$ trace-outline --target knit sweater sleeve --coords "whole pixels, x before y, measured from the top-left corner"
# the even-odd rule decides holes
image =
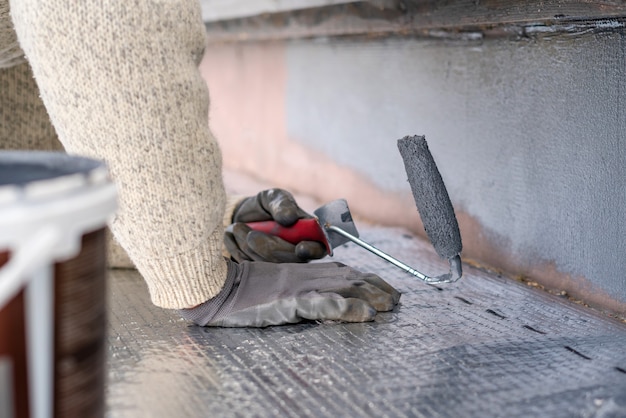
[[[64,0],[20,0],[11,2],[11,13],[20,44],[31,65],[44,102],[61,141],[68,152],[105,160],[118,187],[120,208],[111,226],[116,238],[125,249],[146,281],[153,303],[160,307],[176,309],[194,306],[208,300],[220,291],[226,278],[226,265],[222,255],[223,220],[226,200],[221,174],[221,152],[208,127],[208,92],[198,70],[205,43],[205,33],[198,2],[182,0],[159,1],[137,0],[97,2],[68,2]]]

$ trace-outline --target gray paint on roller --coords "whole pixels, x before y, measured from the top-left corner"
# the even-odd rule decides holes
[[[394,142],[407,133],[425,134],[456,209],[468,213],[481,225],[484,233],[518,260],[521,269],[552,261],[557,271],[584,278],[616,299],[626,303],[626,108],[626,35],[623,29],[610,33],[569,34],[521,41],[489,40],[478,43],[431,41],[405,39],[372,41],[301,41],[290,44],[287,55],[288,76],[287,99],[289,136],[330,155],[339,163],[358,171],[382,188],[394,191],[406,190],[406,180]]]
[[[399,151],[402,157],[412,193],[426,232],[437,253],[443,258],[449,259],[461,253],[462,245],[458,224],[444,183],[434,160],[429,150],[425,136],[405,136],[397,142]]]

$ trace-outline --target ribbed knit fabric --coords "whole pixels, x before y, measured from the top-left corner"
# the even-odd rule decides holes
[[[134,264],[125,251],[110,234],[107,234],[108,246],[108,251],[107,260],[110,268],[135,268]],[[232,223],[233,214],[234,210],[238,205],[246,196],[238,195],[228,195],[227,197],[226,208],[223,219],[223,226],[226,227]],[[224,245],[222,251],[223,256],[230,259],[230,254]]]
[[[120,208],[111,226],[115,237],[128,253],[148,284],[152,300],[158,306],[175,309],[195,306],[218,294],[226,278],[226,263],[222,256],[223,222],[226,200],[221,174],[221,152],[208,127],[208,92],[198,70],[205,43],[205,31],[198,2],[186,0],[113,0],[68,2],[64,0],[10,0],[11,15],[20,45],[29,61],[43,101],[60,140],[67,152],[105,160],[118,187]],[[0,0],[3,7],[7,0]]]

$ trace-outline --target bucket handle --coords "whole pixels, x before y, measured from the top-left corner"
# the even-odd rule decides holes
[[[52,357],[51,353],[53,337],[52,326],[52,316],[53,308],[50,294],[52,286],[51,266],[45,267],[45,261],[50,258],[61,237],[59,228],[52,226],[45,226],[26,240],[20,242],[16,251],[10,256],[9,260],[0,270],[0,309],[14,297],[22,288],[26,288],[27,307],[25,313],[25,317],[28,331],[27,335],[28,345],[27,355],[30,366],[28,371],[29,379],[29,402],[32,416],[36,418],[48,418],[52,416],[52,391],[51,387],[53,374]],[[37,330],[37,324],[42,327]]]
[[[10,255],[8,262],[4,266],[0,267],[0,309],[9,301],[29,282],[32,273],[39,269],[52,253],[59,241],[61,236],[59,229],[52,226],[47,226],[42,228],[31,237],[21,241],[16,251]]]

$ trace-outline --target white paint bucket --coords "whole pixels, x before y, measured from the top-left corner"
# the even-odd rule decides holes
[[[104,416],[104,395],[106,352],[106,250],[105,225],[116,209],[116,192],[104,164],[95,160],[67,155],[63,153],[6,151],[0,153],[0,417],[20,418],[24,417],[45,418],[55,416]]]

